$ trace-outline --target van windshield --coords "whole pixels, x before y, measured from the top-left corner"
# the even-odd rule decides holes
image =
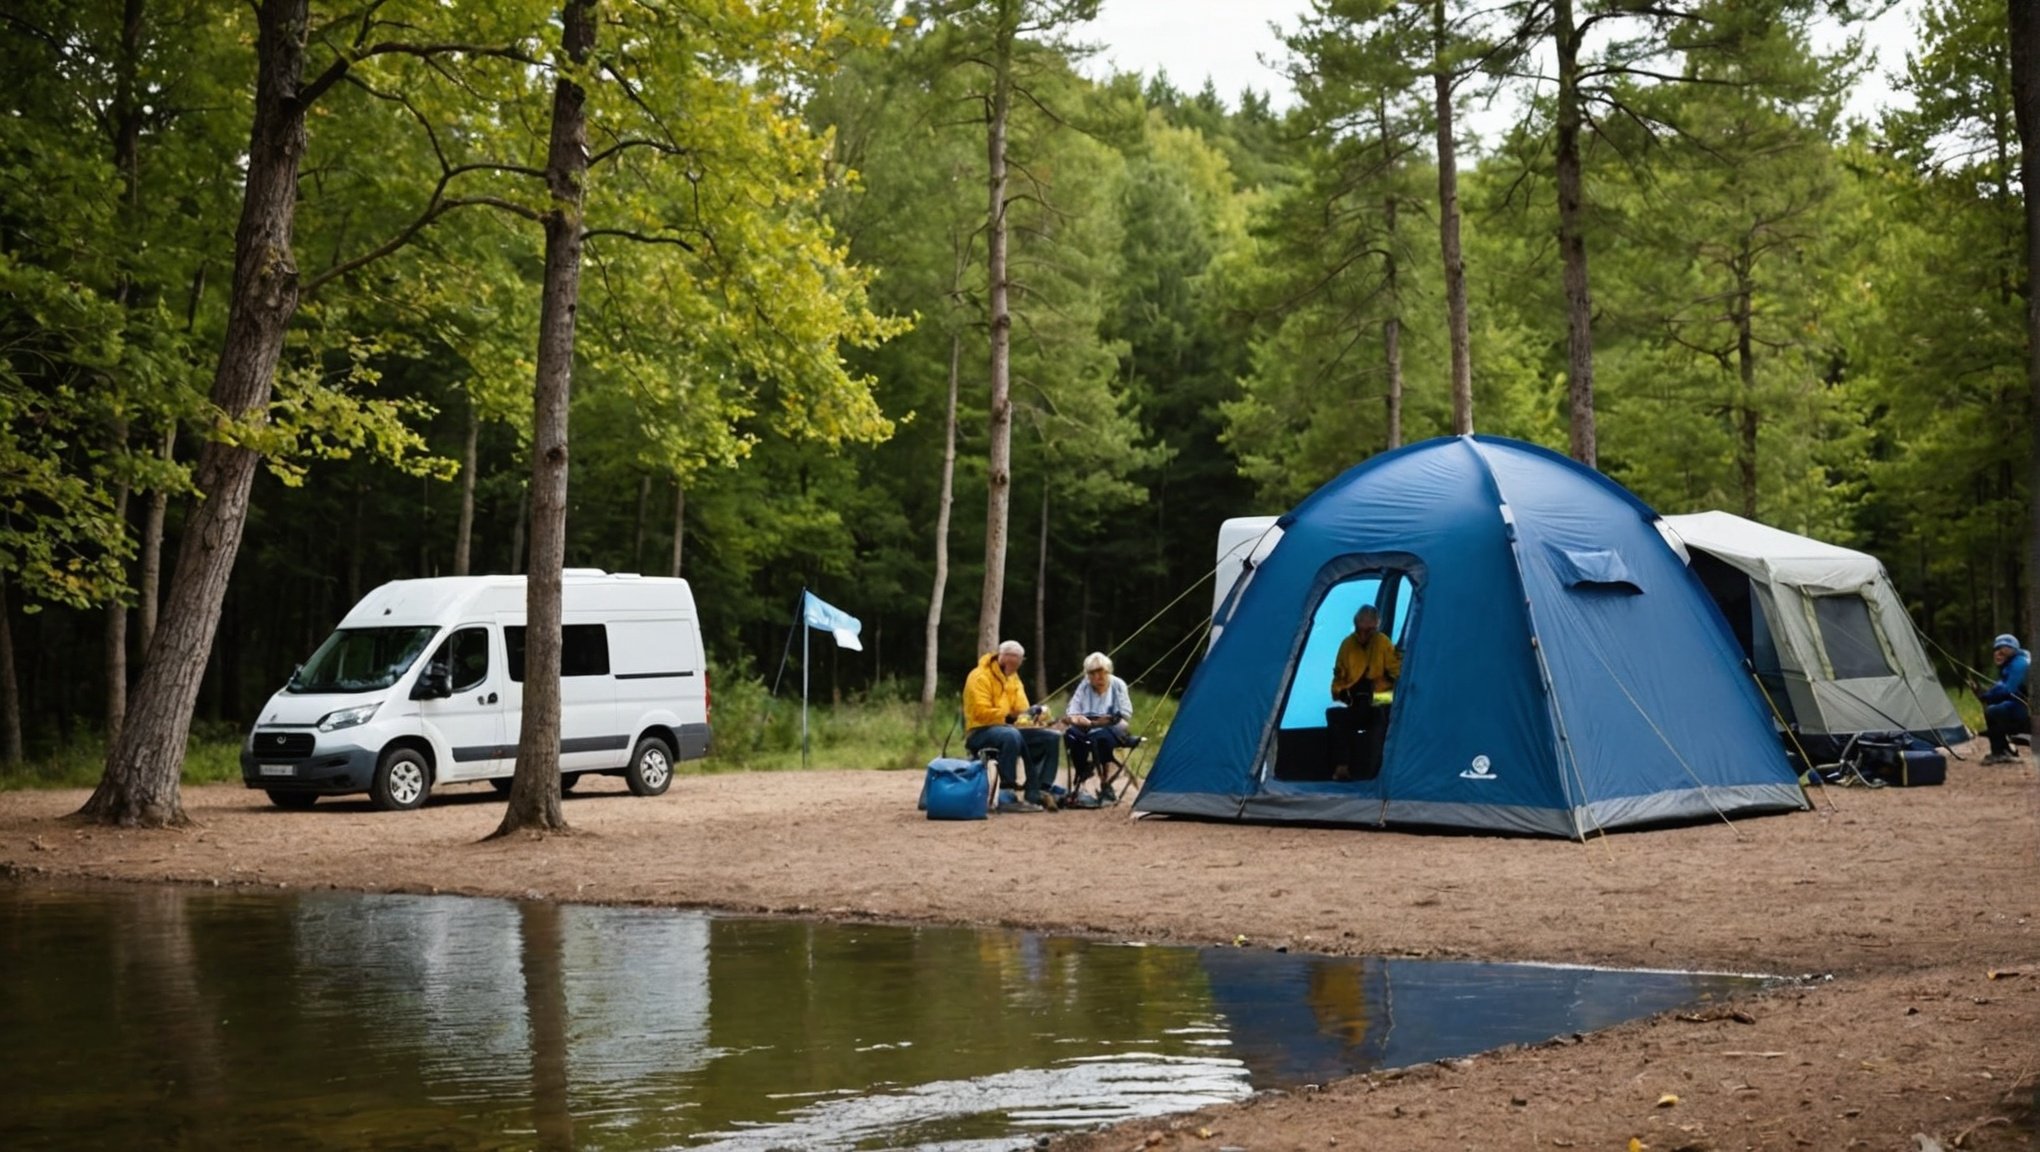
[[[411,666],[438,630],[435,626],[342,629],[333,633],[287,683],[284,691],[294,694],[347,694],[375,691],[391,687]]]

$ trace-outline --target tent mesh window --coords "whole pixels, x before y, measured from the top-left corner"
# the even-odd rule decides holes
[[[1892,677],[1896,675],[1880,642],[1867,600],[1857,594],[1813,597],[1813,604],[1824,648],[1836,680]]]

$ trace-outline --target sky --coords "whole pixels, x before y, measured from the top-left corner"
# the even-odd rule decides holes
[[[1177,88],[1193,92],[1201,88],[1207,75],[1230,106],[1245,87],[1268,92],[1279,109],[1292,102],[1288,86],[1279,72],[1261,61],[1279,59],[1282,49],[1269,23],[1293,27],[1307,6],[1306,0],[1104,0],[1098,20],[1078,31],[1076,37],[1100,47],[1088,70],[1097,76],[1113,71],[1137,71],[1147,75],[1163,69]],[[1880,61],[1851,94],[1847,113],[1867,119],[1893,97],[1886,73],[1902,66],[1905,48],[1913,41],[1911,19],[1921,0],[1901,0],[1865,30],[1865,40]],[[1484,125],[1478,113],[1472,126],[1476,132],[1498,131],[1504,124]]]

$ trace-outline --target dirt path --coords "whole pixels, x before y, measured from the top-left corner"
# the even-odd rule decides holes
[[[1544,840],[1125,820],[1124,810],[1001,817],[985,823],[931,824],[913,810],[919,778],[905,774],[828,772],[688,777],[657,801],[604,790],[569,798],[573,838],[478,844],[500,817],[500,801],[486,790],[451,789],[420,813],[379,814],[352,800],[294,813],[271,809],[259,793],[221,785],[186,792],[195,828],[166,834],[85,829],[66,820],[84,792],[0,793],[0,869],[17,875],[527,896],[894,920],[1003,924],[1202,944],[1237,939],[1300,950],[1831,974],[1832,980],[1770,994],[1718,1019],[1644,1021],[1574,1042],[1484,1056],[1453,1067],[1350,1080],[1316,1093],[1269,1097],[1202,1116],[1069,1141],[1069,1147],[1122,1150],[1149,1138],[1167,1148],[1624,1148],[1633,1136],[1650,1148],[1917,1149],[1914,1132],[1969,1149],[2035,1148],[2040,1072],[2040,790],[2033,769],[1954,764],[1946,788],[1832,792],[1833,810],[1611,837],[1583,845]]]

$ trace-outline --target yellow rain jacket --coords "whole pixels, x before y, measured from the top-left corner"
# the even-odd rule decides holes
[[[1007,675],[1000,666],[995,653],[983,656],[966,680],[963,693],[964,725],[966,730],[1009,724],[1008,716],[1017,717],[1028,709],[1030,705],[1019,675]]]
[[[1400,658],[1384,632],[1376,631],[1364,646],[1355,634],[1349,634],[1342,642],[1337,653],[1331,691],[1335,698],[1362,681],[1369,684],[1371,693],[1391,692],[1400,672]]]

